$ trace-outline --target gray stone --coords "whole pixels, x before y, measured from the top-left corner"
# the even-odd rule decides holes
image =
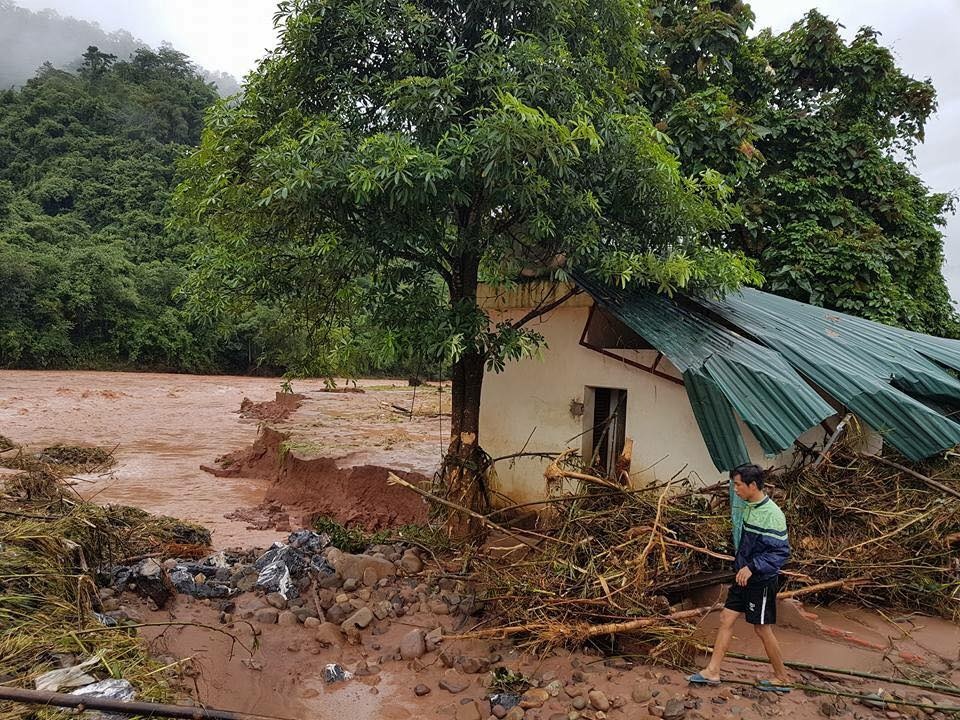
[[[610,702],[604,692],[600,690],[595,689],[588,692],[588,699],[591,706],[596,710],[604,712],[608,711],[610,708]]]
[[[645,703],[651,700],[652,696],[650,689],[646,683],[637,683],[633,688],[631,692],[631,697],[634,702],[639,703]]]
[[[254,616],[257,622],[264,624],[275,624],[278,622],[279,612],[276,608],[263,608],[256,611]]]
[[[343,589],[347,592],[351,592],[355,591],[359,583],[357,579],[352,577],[348,577],[343,584]]]
[[[144,561],[139,571],[139,575],[143,577],[156,577],[162,574],[164,570],[162,565],[154,558],[149,558]]]
[[[422,657],[426,652],[425,638],[422,630],[418,629],[409,632],[401,639],[399,649],[401,657],[405,660],[410,660]]]
[[[322,624],[321,619],[314,617],[306,617],[303,622],[305,628],[312,630],[319,628]]]
[[[586,708],[588,703],[586,698],[582,695],[574,698],[572,702],[573,707],[578,710],[582,710]]]
[[[519,702],[519,706],[524,709],[533,709],[542,707],[550,698],[550,694],[545,689],[537,688],[532,688],[523,693]]]
[[[270,606],[280,610],[286,609],[287,605],[287,601],[285,597],[278,592],[272,592],[265,596],[265,600]]]
[[[457,694],[466,690],[469,686],[469,679],[454,669],[449,669],[444,672],[439,684],[440,687],[453,694]]]
[[[240,578],[234,583],[236,588],[242,592],[250,592],[255,587],[258,576],[254,574],[249,574]]]
[[[378,619],[382,620],[388,617],[393,609],[392,604],[388,601],[385,600],[375,603],[372,609],[374,614]]]
[[[296,614],[286,610],[281,612],[278,617],[278,624],[283,625],[298,625],[300,621]]]
[[[405,551],[400,561],[400,564],[403,571],[408,574],[416,574],[422,571],[423,567],[423,563],[415,551],[411,549]]]
[[[419,684],[414,688],[414,692],[417,697],[422,697],[430,693],[432,689],[428,686],[423,684]]]
[[[325,647],[334,646],[342,646],[344,642],[344,638],[339,626],[331,622],[324,622],[317,628],[314,636],[319,644]]]
[[[685,702],[682,698],[670,698],[664,707],[663,716],[664,720],[679,720],[685,717],[687,709]]]
[[[365,580],[364,574],[368,569],[373,571],[369,577],[376,577],[372,583],[364,583],[371,586],[381,579],[394,577],[397,573],[394,564],[382,557],[344,553],[334,548],[329,551],[327,557],[328,562],[333,566],[344,580],[352,579],[356,581]]]
[[[563,689],[563,684],[560,680],[556,679],[549,682],[545,687],[545,688],[551,697],[557,697]]]
[[[341,623],[341,628],[345,633],[352,629],[364,629],[373,621],[374,617],[373,612],[368,608],[361,608]]]
[[[339,573],[334,573],[320,578],[318,585],[324,589],[335,589],[341,587],[343,582],[343,579]]]
[[[428,603],[429,612],[438,615],[448,615],[450,611],[448,606],[443,600],[433,600]]]

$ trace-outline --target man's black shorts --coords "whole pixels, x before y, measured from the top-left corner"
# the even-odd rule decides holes
[[[776,624],[776,597],[780,581],[778,576],[770,580],[759,583],[748,582],[746,586],[742,587],[735,583],[731,586],[724,607],[737,612],[744,613],[748,623],[755,625]]]

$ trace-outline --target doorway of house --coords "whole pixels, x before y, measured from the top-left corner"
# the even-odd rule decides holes
[[[625,435],[627,391],[623,389],[587,386],[585,393],[587,409],[592,406],[592,412],[584,412],[585,431],[584,439],[589,441],[589,447],[584,449],[584,457],[589,459],[589,464],[605,473],[609,477],[615,476],[617,459],[624,450]]]

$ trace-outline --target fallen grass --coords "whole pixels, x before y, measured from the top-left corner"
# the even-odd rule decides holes
[[[95,612],[101,608],[96,583],[97,572],[128,557],[142,556],[172,544],[209,544],[209,534],[201,528],[122,506],[103,507],[72,497],[60,478],[46,466],[8,479],[0,496],[0,676],[5,684],[32,688],[34,679],[44,672],[94,656],[100,659],[88,672],[100,678],[124,678],[132,683],[143,700],[169,701],[172,693],[159,665],[150,658],[135,630],[104,632]],[[62,717],[64,712],[0,702],[0,719]]]
[[[7,452],[17,448],[17,453],[0,458],[0,466],[32,473],[44,471],[60,476],[76,473],[90,473],[108,469],[117,463],[112,452],[100,447],[90,446],[56,445],[45,448],[37,453],[28,452],[23,446],[18,446],[8,438],[0,435],[0,452]]]

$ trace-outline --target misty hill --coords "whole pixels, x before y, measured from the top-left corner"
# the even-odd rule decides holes
[[[46,61],[59,68],[77,69],[77,60],[89,46],[96,46],[101,52],[115,55],[121,60],[129,59],[140,48],[150,48],[149,44],[135,37],[127,31],[106,32],[97,23],[63,16],[52,10],[34,12],[16,5],[10,0],[0,0],[0,45],[5,51],[3,60],[0,64],[0,90],[22,85],[35,74]],[[232,95],[239,91],[239,83],[232,75],[222,72],[214,72],[199,68],[200,75],[207,81],[215,84],[221,96]]]

